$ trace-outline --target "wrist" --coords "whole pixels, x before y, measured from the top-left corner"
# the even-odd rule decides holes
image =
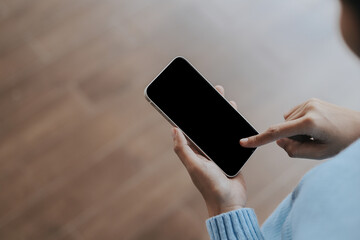
[[[221,205],[214,206],[207,204],[207,206],[209,217],[213,217],[220,214],[236,210],[243,208],[245,207],[241,205],[235,205],[223,206],[219,206]]]

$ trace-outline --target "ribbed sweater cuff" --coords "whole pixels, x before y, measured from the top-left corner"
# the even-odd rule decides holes
[[[211,240],[221,240],[253,239],[264,239],[260,230],[254,210],[250,208],[244,208],[232,211],[215,216],[206,220],[206,224]]]

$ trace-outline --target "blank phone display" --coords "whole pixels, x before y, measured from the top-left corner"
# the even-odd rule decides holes
[[[257,134],[256,130],[218,93],[214,87],[201,76],[184,58],[178,57],[172,61],[169,65],[148,87],[146,92],[149,99],[174,123],[213,161],[229,176],[235,176],[254,151],[254,148],[244,148],[239,145],[239,139]]]

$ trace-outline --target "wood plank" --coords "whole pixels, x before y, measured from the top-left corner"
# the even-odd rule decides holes
[[[14,161],[6,161],[5,169],[7,174],[5,178],[8,182],[11,178],[11,184],[7,186],[8,194],[4,195],[0,195],[1,201],[17,201],[21,202],[28,197],[32,195],[36,195],[36,189],[40,189],[65,174],[71,175],[71,172],[80,169],[89,164],[88,158],[92,152],[96,151],[106,144],[110,143],[118,138],[133,126],[136,130],[138,122],[146,121],[147,118],[138,119],[137,112],[138,110],[145,112],[151,110],[150,106],[146,105],[143,99],[137,101],[132,101],[133,108],[122,109],[120,104],[118,108],[122,111],[115,111],[110,108],[98,115],[91,116],[85,121],[75,122],[75,124],[65,125],[63,129],[58,129],[59,132],[49,136],[45,135],[39,135],[38,142],[34,141],[29,141],[27,151],[16,151],[16,147],[11,151],[4,152],[10,154],[15,154],[15,156],[8,155],[5,159],[14,159]],[[45,122],[49,119],[44,119],[44,123],[51,128],[57,129],[55,125],[58,119],[56,110],[53,115],[48,116],[54,120],[54,124]],[[8,208],[3,209],[4,214],[17,208],[17,205],[13,205],[14,209]],[[18,168],[23,164],[30,164],[26,169]],[[41,172],[41,175],[34,179],[34,173]],[[36,122],[40,128],[44,125],[40,122]],[[66,116],[71,118],[74,117],[71,113]],[[20,140],[23,140],[24,135],[19,135]],[[37,145],[43,148],[36,148]],[[67,109],[65,104],[63,109]],[[36,129],[29,128],[31,131]],[[7,146],[12,147],[11,143]],[[22,131],[21,134],[27,134]],[[72,103],[71,99],[68,103]],[[49,144],[47,148],[45,144]],[[47,133],[45,128],[44,133]]]
[[[19,79],[10,85],[12,86],[5,91],[0,97],[0,109],[2,109],[2,113],[0,119],[4,118],[13,112],[13,109],[21,108],[25,102],[29,101],[35,95],[43,94],[53,88],[65,88],[69,86],[69,83],[75,84],[76,82],[86,78],[99,71],[107,64],[113,60],[117,56],[122,53],[124,49],[121,47],[124,42],[119,35],[114,35],[110,33],[91,41],[75,51],[68,54],[57,61],[47,66],[43,71],[39,71],[33,74],[29,78]],[[16,93],[16,97],[14,100],[14,93]],[[76,68],[76,71],[71,70]]]
[[[143,182],[137,186],[121,193],[109,203],[81,223],[74,223],[83,238],[90,239],[96,239],[102,236],[111,239],[117,239],[120,237],[123,239],[130,239],[138,230],[137,223],[141,222],[143,226],[149,224],[168,211],[178,207],[187,195],[190,184],[190,180],[186,172],[182,169],[177,161],[168,158],[174,154],[167,154],[162,160],[163,164],[172,165],[165,168],[158,169],[162,174],[153,175],[149,178],[145,178]],[[112,219],[114,224],[109,224],[109,219]],[[100,215],[103,221],[97,220]],[[183,181],[186,176],[188,181]],[[173,167],[175,162],[177,167]]]
[[[16,79],[22,77],[27,74],[31,72],[35,69],[39,68],[44,65],[41,60],[37,54],[33,50],[29,44],[25,44],[20,47],[14,50],[15,51],[10,51],[0,56],[0,77],[2,80],[0,83],[0,94],[2,95],[6,93],[11,87]],[[16,98],[15,92],[13,94],[14,98]]]
[[[103,159],[99,159],[90,166],[86,166],[82,173],[77,175],[72,174],[68,174],[68,176],[74,175],[73,179],[68,181],[55,192],[41,199],[6,226],[1,232],[9,238],[48,238],[60,235],[64,235],[68,230],[62,228],[64,223],[68,222],[79,215],[84,214],[85,210],[90,210],[100,202],[104,202],[123,186],[131,178],[140,178],[145,164],[157,165],[159,155],[166,150],[169,146],[158,145],[153,148],[147,148],[147,151],[135,151],[130,147],[141,142],[149,143],[149,138],[151,138],[155,132],[159,133],[159,126],[145,131],[141,136],[139,131],[126,140],[124,144],[109,153],[106,153]],[[38,228],[33,226],[49,225],[53,228]],[[14,229],[22,229],[22,231],[14,231]],[[170,134],[167,130],[165,134]],[[93,191],[97,189],[101,191]],[[90,162],[95,161],[90,159]]]
[[[205,221],[207,218],[207,211],[202,198],[198,192],[194,188],[194,193],[190,195],[189,199],[185,202],[181,208],[177,208],[172,212],[162,218],[159,222],[155,222],[142,232],[140,231],[133,239],[139,240],[146,239],[209,239],[205,225]]]
[[[2,37],[0,40],[0,54],[14,49],[37,35],[50,29],[60,22],[75,13],[80,8],[84,6],[91,1],[81,0],[74,1],[64,0],[51,0],[44,2],[40,0],[35,0],[31,2],[17,2],[12,3],[10,1],[4,4],[7,7],[8,11],[7,17],[0,22],[0,27],[2,30]]]

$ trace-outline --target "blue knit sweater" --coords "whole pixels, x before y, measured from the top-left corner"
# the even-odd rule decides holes
[[[211,218],[206,221],[207,229],[212,240],[225,239],[324,239],[328,240],[335,239],[360,239],[360,139],[337,156],[314,168],[306,174],[292,193],[287,196],[272,214],[265,222],[261,228],[259,227],[256,216],[253,209],[245,208],[221,214]]]

